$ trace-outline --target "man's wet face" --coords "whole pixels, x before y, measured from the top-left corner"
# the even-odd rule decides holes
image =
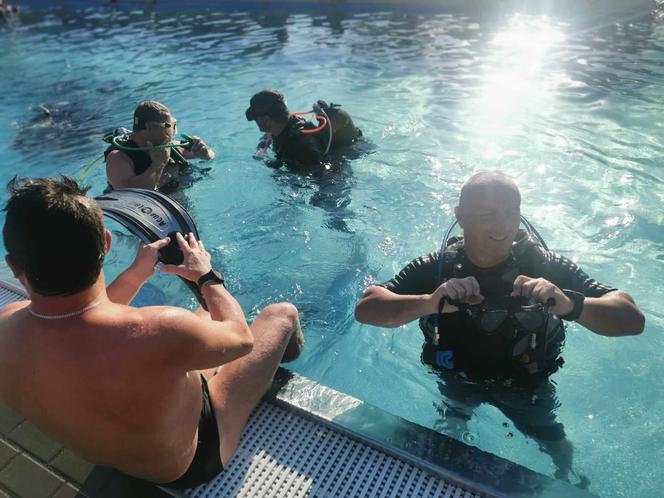
[[[161,145],[169,142],[172,140],[176,130],[176,121],[172,116],[168,115],[158,122],[150,123],[148,125],[148,131],[149,139],[153,145]],[[164,126],[165,123],[169,126]]]
[[[509,254],[511,246],[516,236],[520,222],[520,197],[517,191],[509,186],[498,184],[493,184],[476,188],[465,200],[463,205],[459,207],[467,252],[473,261],[484,265],[497,264],[506,258]]]

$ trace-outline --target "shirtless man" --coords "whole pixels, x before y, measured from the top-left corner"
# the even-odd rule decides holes
[[[182,160],[193,159],[212,160],[216,154],[199,137],[189,136],[190,147],[163,148],[146,151],[139,149],[167,144],[172,142],[177,132],[177,122],[167,107],[156,101],[142,101],[134,110],[133,131],[126,141],[121,145],[125,148],[120,149],[113,142],[104,153],[106,160],[106,170],[109,189],[128,188],[139,188],[158,189],[166,193],[174,192],[180,184],[178,178],[181,172],[187,171],[187,166]]]
[[[106,288],[102,266],[111,245],[111,235],[104,227],[100,209],[71,178],[12,181],[3,234],[9,267],[26,288],[31,300],[8,304],[0,313],[0,397],[41,429],[90,461],[115,468],[133,476],[178,489],[195,486],[218,474],[232,457],[251,412],[270,385],[279,362],[295,360],[304,344],[296,308],[286,302],[265,307],[250,327],[239,304],[223,286],[223,275],[212,270],[210,255],[192,234],[176,235],[185,257],[181,266],[163,266],[161,270],[197,282],[210,310],[192,313],[184,309],[165,306],[135,308],[127,305],[153,273],[158,250],[168,244],[168,238],[141,247],[132,265]]]

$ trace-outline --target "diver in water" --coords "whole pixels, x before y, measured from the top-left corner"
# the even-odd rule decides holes
[[[573,448],[561,423],[556,422],[555,413],[558,404],[554,386],[548,377],[562,365],[560,354],[565,334],[564,322],[576,322],[595,333],[607,336],[636,335],[644,330],[644,316],[628,294],[592,279],[570,260],[548,250],[536,231],[520,214],[521,195],[513,180],[499,172],[480,172],[469,179],[462,188],[455,215],[464,237],[449,238],[451,227],[439,252],[415,259],[390,281],[368,288],[356,307],[355,315],[360,322],[385,327],[398,327],[418,318],[425,338],[421,360],[440,374],[439,388],[445,399],[439,410],[448,424],[463,427],[480,403],[489,403],[503,412],[523,434],[534,438],[552,458],[557,468],[556,477],[568,480],[572,467]],[[587,479],[579,475],[581,488],[587,486]],[[522,220],[527,230],[518,229]]]
[[[179,185],[178,176],[189,169],[187,159],[212,160],[216,154],[198,137],[186,135],[186,141],[180,146],[170,146],[177,131],[177,123],[167,106],[155,101],[144,101],[139,104],[134,112],[133,131],[124,136],[112,135],[105,139],[111,143],[105,152],[107,178],[110,189],[131,187],[153,189],[158,189],[167,193],[174,191]]]
[[[266,133],[262,140],[257,153],[260,158],[271,144],[277,157],[277,164],[285,163],[288,168],[298,173],[314,173],[323,169],[323,162],[326,155],[350,145],[363,135],[354,124],[349,114],[337,105],[318,100],[313,110],[319,123],[317,126],[301,117],[301,113],[293,113],[289,111],[283,94],[276,90],[266,89],[254,95],[250,101],[250,105],[245,114],[248,121],[256,121],[259,130]]]
[[[8,4],[4,0],[0,0],[0,17],[3,21],[8,22],[16,15],[17,15],[19,11],[18,7]]]

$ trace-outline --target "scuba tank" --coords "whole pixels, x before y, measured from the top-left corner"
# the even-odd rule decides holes
[[[105,134],[102,138],[103,141],[107,143],[112,144],[114,139],[117,137],[120,138],[126,138],[130,136],[131,132],[130,130],[124,127],[119,127],[110,132]]]

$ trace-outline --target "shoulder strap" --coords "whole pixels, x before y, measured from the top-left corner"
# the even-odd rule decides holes
[[[550,260],[548,256],[548,252],[539,242],[535,240],[525,230],[512,248],[512,253],[514,258],[521,273],[534,276],[545,275],[548,271]]]
[[[462,256],[463,242],[463,238],[455,236],[450,238],[446,247],[442,255],[439,253],[438,280],[439,285],[454,276],[455,266],[459,263]]]

